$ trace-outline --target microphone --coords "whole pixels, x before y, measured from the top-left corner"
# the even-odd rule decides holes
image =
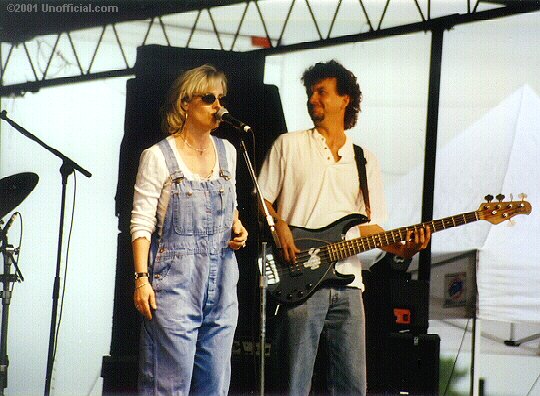
[[[12,225],[15,219],[16,219],[17,213],[13,213],[13,214],[10,218],[6,224],[6,226],[1,230],[0,234],[2,240],[6,236],[9,229]]]
[[[221,122],[222,121],[232,126],[237,129],[241,130],[247,133],[251,132],[251,127],[248,125],[239,120],[238,120],[231,115],[225,107],[221,107],[215,115],[216,119]]]

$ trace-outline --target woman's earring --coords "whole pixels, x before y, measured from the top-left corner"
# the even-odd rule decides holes
[[[185,112],[185,118],[182,124],[182,126],[180,132],[181,133],[183,132],[186,125],[187,120],[188,118],[188,114],[186,110]]]

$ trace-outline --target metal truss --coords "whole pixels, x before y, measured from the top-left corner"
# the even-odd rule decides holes
[[[90,29],[82,29],[35,37],[28,41],[17,43],[2,43],[0,49],[0,96],[20,95],[46,87],[105,78],[134,75],[137,47],[152,44],[158,44],[177,47],[216,49],[227,51],[261,51],[271,54],[282,53],[303,49],[316,48],[349,42],[358,42],[386,36],[450,28],[458,24],[491,19],[519,13],[539,11],[540,7],[537,1],[427,0],[341,0],[331,1],[309,0],[251,0],[223,6],[206,6],[197,10],[171,14],[166,10],[145,20],[112,22]],[[302,34],[298,35],[298,26],[302,25]],[[111,51],[115,51],[115,58],[111,62]]]

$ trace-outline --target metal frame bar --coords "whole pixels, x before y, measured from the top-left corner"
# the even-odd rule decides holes
[[[269,55],[301,50],[319,48],[344,43],[365,41],[389,36],[442,29],[448,29],[455,25],[477,21],[486,20],[522,13],[540,11],[539,2],[523,3],[514,5],[495,3],[502,6],[486,11],[476,11],[482,0],[474,0],[475,4],[471,6],[471,0],[465,0],[467,7],[467,13],[450,15],[432,19],[431,14],[432,0],[427,0],[427,15],[424,14],[417,0],[413,0],[410,4],[418,10],[419,22],[386,28],[381,28],[389,6],[392,0],[386,0],[385,7],[378,19],[378,26],[374,30],[372,18],[368,14],[363,0],[359,0],[363,15],[359,17],[359,22],[366,22],[369,31],[361,33],[330,38],[343,0],[337,4],[327,36],[324,39],[313,9],[313,1],[304,0],[309,11],[319,39],[314,41],[283,45],[284,34],[291,20],[291,14],[297,0],[290,0],[290,5],[278,38],[273,40],[268,32],[264,14],[259,5],[265,0],[247,0],[243,2],[232,1],[228,4],[246,4],[234,33],[229,33],[234,36],[230,51],[234,50],[249,6],[253,2],[260,17],[261,27],[270,44],[270,48],[251,50],[261,51]],[[39,77],[25,42],[23,46],[34,75],[34,80],[16,84],[3,85],[10,62],[15,62],[14,51],[19,44],[12,42],[7,52],[7,56],[0,69],[0,96],[17,95],[23,92],[38,90],[42,87],[79,82],[118,74],[118,69],[101,72],[91,73],[107,28],[111,26],[125,66],[123,75],[128,75],[135,61],[127,58],[122,39],[117,31],[116,22],[104,25],[86,72],[81,63],[77,48],[70,32],[62,32],[57,35],[55,44],[50,54],[47,66],[43,75]],[[55,51],[62,34],[67,34],[80,74],[59,78],[48,78],[47,74],[53,59],[59,56]],[[190,31],[185,47],[189,49],[203,11],[208,13],[212,27],[211,32],[216,36],[220,49],[225,50],[221,37],[227,33],[218,29],[212,11],[218,5],[212,5],[199,9]],[[171,45],[167,28],[160,16],[150,18],[148,28],[141,45],[145,45],[156,17],[168,45]]]
[[[271,49],[255,50],[253,51],[263,51],[266,55],[271,55],[309,49],[313,49],[348,43],[368,41],[378,39],[385,37],[437,30],[440,29],[448,30],[457,25],[479,21],[496,19],[502,17],[519,14],[540,11],[540,5],[533,7],[527,7],[527,9],[511,7],[507,7],[491,10],[478,12],[473,14],[454,14],[427,20],[423,22],[414,23],[356,34],[341,36],[324,40],[312,42],[305,42],[277,47]]]

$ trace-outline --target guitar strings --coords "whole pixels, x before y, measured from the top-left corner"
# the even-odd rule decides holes
[[[392,243],[398,243],[405,239],[407,232],[411,230],[415,232],[420,228],[427,226],[431,228],[433,232],[448,228],[448,226],[453,227],[477,220],[477,212],[471,212],[469,213],[464,213],[460,215],[415,225],[411,227],[404,227],[388,231],[383,233],[371,235],[355,239],[338,242],[331,245],[335,246],[333,254],[338,255],[346,250],[361,246],[364,251],[384,245],[389,245],[388,234],[392,237]],[[308,250],[304,250],[297,254],[295,264],[288,266],[276,267],[276,270],[279,275],[295,270],[301,270],[304,266],[312,257]],[[324,246],[319,248],[323,253],[316,256],[322,261],[326,261],[331,259],[332,253],[329,249],[329,246]],[[440,223],[441,229],[437,229],[436,223]],[[348,257],[338,257],[335,261]],[[384,235],[386,244],[381,240]],[[375,238],[379,239],[376,242]],[[396,235],[398,240],[396,241]]]

